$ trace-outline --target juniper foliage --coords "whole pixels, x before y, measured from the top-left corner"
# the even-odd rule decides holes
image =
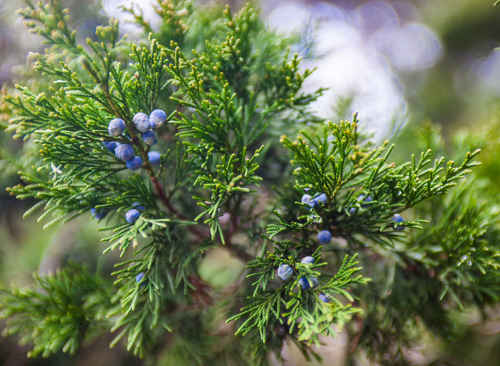
[[[255,7],[251,3],[235,14],[229,8],[203,7],[186,0],[162,0],[155,7],[162,24],[155,30],[135,8],[125,8],[145,33],[134,42],[121,34],[117,20],[96,29],[95,37],[80,43],[67,12],[58,0],[41,3],[28,2],[20,13],[28,28],[46,41],[46,50],[32,57],[37,79],[17,86],[5,95],[2,108],[10,117],[9,132],[26,142],[22,160],[18,163],[22,183],[9,189],[19,199],[33,198],[37,203],[25,214],[39,212],[45,228],[92,212],[102,223],[104,254],[115,251],[121,255],[111,282],[107,273],[92,274],[72,264],[53,275],[36,277],[32,290],[5,289],[0,297],[1,315],[7,319],[6,331],[33,345],[32,356],[47,356],[56,352],[75,353],[81,343],[110,330],[115,336],[111,346],[121,343],[137,356],[151,358],[163,347],[169,347],[170,363],[267,365],[271,351],[279,357],[284,341],[291,339],[307,357],[317,357],[311,347],[344,327],[350,336],[353,351],[363,348],[378,361],[405,359],[402,352],[418,322],[449,340],[454,334],[450,313],[473,305],[483,310],[500,299],[498,210],[474,191],[474,179],[467,177],[477,162],[478,150],[464,154],[459,163],[435,157],[428,145],[407,161],[391,161],[393,146],[388,141],[378,146],[360,132],[357,119],[328,123],[308,108],[324,91],[306,92],[301,88],[312,70],[301,70],[299,56],[288,53],[290,42],[265,28]],[[224,248],[246,265],[228,293],[216,290],[200,277],[199,266],[213,248]],[[153,147],[143,141],[132,119],[137,112],[149,113],[158,107],[167,112],[167,122],[156,130],[159,144]],[[102,143],[111,141],[131,145],[143,164],[133,172]],[[123,135],[110,138],[106,127],[113,118],[122,118],[126,127]],[[139,218],[131,224],[123,217],[135,201],[142,207]],[[218,335],[227,347],[219,348],[213,334],[226,320],[232,332]],[[276,270],[285,263],[294,271],[289,280],[278,279]],[[326,194],[326,201],[305,204],[301,196]],[[153,148],[162,153],[159,166],[152,164],[147,157]],[[334,239],[319,243],[316,233],[327,229]],[[304,256],[313,256],[313,263],[301,263]]]

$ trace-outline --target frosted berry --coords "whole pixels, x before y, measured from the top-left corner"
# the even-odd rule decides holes
[[[317,234],[317,238],[320,243],[323,244],[327,244],[331,241],[332,237],[332,235],[330,231],[326,230],[322,230]]]
[[[94,218],[98,220],[100,220],[106,216],[107,212],[101,209],[91,208],[91,213]]]
[[[140,212],[136,209],[131,209],[127,211],[125,215],[126,221],[130,224],[134,224],[139,217],[140,216]]]
[[[321,193],[316,197],[312,200],[316,203],[314,204],[326,204],[327,200],[327,197],[325,193]]]
[[[155,133],[152,131],[147,131],[142,134],[142,138],[145,144],[151,146],[157,143],[157,141]]]
[[[366,196],[366,199],[364,194],[363,196],[363,194],[358,197],[358,201],[362,201],[366,203],[372,202],[373,200],[374,199],[370,196]],[[364,208],[369,207],[369,205],[365,204],[360,205]]]
[[[328,296],[323,293],[320,293],[318,296],[319,299],[324,302],[327,303],[331,302],[331,300]]]
[[[140,211],[144,211],[145,209],[145,207],[138,202],[134,202],[132,205],[132,207]]]
[[[155,151],[150,151],[148,154],[148,159],[151,164],[155,165],[160,163],[160,157],[161,157],[159,152]]]
[[[133,118],[133,121],[137,129],[141,132],[145,132],[149,130],[150,129],[150,125],[149,118],[145,113],[140,112],[136,114],[135,114]]]
[[[162,110],[161,109],[157,109],[152,111],[149,117],[150,125],[151,128],[157,128],[161,126],[165,122],[167,117],[166,113]]]
[[[304,264],[310,264],[314,263],[315,259],[311,256],[306,256],[301,259],[301,263]]]
[[[114,118],[116,119],[111,120],[108,126],[108,129],[109,135],[114,136],[120,136],[124,131],[126,127],[125,123],[122,119],[118,118]]]
[[[367,203],[372,202],[373,200],[371,196],[367,196],[366,199],[364,194],[361,194],[357,199],[358,202],[362,201],[365,202],[365,204],[361,204],[361,207],[365,208],[370,206],[366,204]],[[352,207],[349,209],[349,214],[352,215],[356,213],[358,208]]]
[[[139,283],[142,281],[145,276],[144,272],[139,272],[141,273],[137,274],[136,278],[136,282]]]
[[[121,160],[126,161],[130,160],[130,159],[134,158],[134,151],[132,146],[128,144],[119,144],[116,148],[114,152],[116,157]]]
[[[288,280],[292,275],[293,274],[293,270],[291,266],[287,264],[281,264],[278,268],[277,273],[278,277],[284,281]]]
[[[105,141],[104,143],[103,141],[103,146],[111,152],[114,153],[115,150],[118,145],[118,143],[113,141]]]
[[[304,194],[301,199],[301,202],[311,207],[313,207],[317,204],[316,203],[313,199],[311,195],[308,194]]]
[[[404,221],[403,217],[401,215],[397,214],[395,214],[392,218],[395,224],[395,229],[396,231],[400,231],[404,230],[404,226],[402,225],[401,225]]]
[[[126,167],[131,170],[135,170],[139,169],[142,165],[143,161],[142,160],[139,156],[136,156],[126,162]]]
[[[303,290],[307,290],[312,287],[316,287],[318,285],[318,281],[316,277],[312,277],[309,279],[308,279],[304,276],[302,276],[298,281]]]

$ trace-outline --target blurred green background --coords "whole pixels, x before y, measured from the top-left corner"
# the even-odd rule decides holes
[[[451,156],[469,148],[481,147],[483,151],[480,158],[483,164],[475,173],[486,182],[482,188],[496,200],[500,191],[500,53],[495,48],[500,44],[500,7],[493,7],[493,0],[452,0],[286,1],[261,0],[263,15],[270,26],[287,35],[295,35],[298,40],[293,50],[303,55],[305,66],[318,68],[307,87],[323,86],[331,88],[315,107],[318,113],[333,118],[349,118],[354,111],[359,112],[362,123],[379,140],[393,138],[398,144],[396,154],[404,158],[417,149],[416,136],[429,139],[428,144]],[[85,263],[92,269],[106,271],[115,260],[112,256],[102,257],[97,225],[86,217],[61,227],[45,230],[33,219],[22,220],[22,214],[33,202],[19,201],[8,195],[4,188],[18,183],[16,157],[24,146],[0,130],[0,287],[30,284],[32,272],[51,273],[68,260]],[[444,348],[429,334],[427,343],[407,350],[417,365],[500,365],[500,311],[492,309],[493,322],[478,325],[474,311],[470,312],[471,329],[461,342]],[[19,79],[30,79],[28,53],[44,49],[39,39],[27,33],[15,14],[21,2],[17,0],[0,0],[0,85],[8,89]],[[101,339],[85,347],[75,358],[59,355],[46,360],[28,360],[25,355],[27,348],[18,346],[14,338],[0,338],[0,365],[127,365],[144,364],[118,349],[108,350],[109,339]],[[129,2],[114,0],[101,2],[72,0],[62,2],[69,7],[80,39],[88,37],[110,15],[121,19],[124,31],[134,33],[134,29],[118,10],[118,5]],[[223,289],[233,281],[240,267],[238,262],[230,262],[224,250],[209,254],[200,268],[201,275],[216,288]],[[346,350],[344,337],[341,333],[335,340],[325,340],[326,345],[321,349],[326,365],[342,365]],[[291,345],[283,350],[288,366],[305,364]],[[154,12],[149,1],[137,1],[154,22]],[[0,105],[0,122],[5,126],[5,106]],[[215,263],[222,260],[227,264],[225,271],[219,271]],[[226,2],[237,8],[243,1]],[[441,131],[440,136],[428,131]]]

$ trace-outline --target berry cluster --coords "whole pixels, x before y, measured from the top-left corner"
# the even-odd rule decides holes
[[[278,266],[277,275],[281,280],[286,281],[291,278],[294,272],[293,268],[287,264],[283,263]],[[319,283],[317,278],[313,276],[314,277],[306,278],[305,276],[301,276],[298,281],[303,290],[307,290],[314,287],[318,286]],[[315,259],[311,256],[307,256],[302,258],[300,262],[305,265],[309,265],[314,263]],[[326,302],[331,302],[328,296],[322,293],[318,296],[321,301]]]
[[[140,112],[134,115],[133,120],[136,130],[142,133],[141,136],[144,143],[148,146],[156,144],[157,140],[155,132],[153,130],[162,126],[167,118],[166,113],[160,109],[155,109],[149,116],[144,113]],[[113,141],[107,141],[102,144],[111,152],[114,153],[117,158],[125,162],[128,169],[133,170],[139,169],[144,162],[140,156],[136,155],[132,145],[124,143],[120,143]],[[110,136],[117,137],[121,136],[126,130],[126,125],[123,120],[119,118],[112,119],[108,126],[108,131]],[[156,151],[148,151],[148,159],[151,164],[155,165],[160,162],[160,153]]]
[[[311,208],[313,208],[319,205],[325,205],[327,201],[327,197],[325,193],[321,193],[314,197],[314,199],[311,195],[307,194],[304,194],[301,199],[302,203],[307,205]]]

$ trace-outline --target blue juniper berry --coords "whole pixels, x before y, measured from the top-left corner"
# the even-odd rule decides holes
[[[94,218],[98,220],[100,220],[106,216],[107,212],[101,209],[91,208],[91,213]]]
[[[142,204],[138,202],[134,202],[132,205],[132,207],[140,211],[144,211],[145,209],[145,208]]]
[[[135,170],[139,169],[142,165],[143,161],[141,160],[143,159],[138,156],[135,156],[135,157],[131,159],[126,162],[126,167],[131,170]]]
[[[157,141],[155,133],[152,131],[147,131],[142,134],[142,138],[145,144],[151,146],[157,143]]]
[[[115,150],[118,145],[118,143],[114,141],[104,141],[103,144],[103,146],[111,152],[114,153]]]
[[[363,194],[358,197],[358,201],[362,201],[366,203],[372,202],[373,200],[374,199],[370,196],[367,196],[365,199],[365,194],[364,196]],[[369,205],[365,204],[360,205],[364,208],[369,207]]]
[[[140,216],[140,212],[136,209],[131,209],[127,211],[125,215],[126,221],[130,224],[134,224],[139,217]]]
[[[316,287],[318,285],[318,281],[316,277],[312,277],[309,279],[308,279],[304,276],[302,276],[298,281],[303,290],[307,290],[312,287]]]
[[[278,277],[284,281],[288,280],[292,275],[293,274],[293,270],[291,266],[287,264],[280,264],[280,265],[278,268],[277,273]]]
[[[150,126],[149,118],[145,113],[139,112],[134,115],[133,120],[134,123],[137,129],[141,132],[145,132],[149,130]]]
[[[314,204],[326,204],[327,201],[327,197],[325,193],[321,193],[312,200],[316,203]]]
[[[108,126],[108,131],[109,135],[114,136],[120,136],[124,131],[126,127],[125,123],[122,119],[118,118],[114,118],[116,119],[111,120]]]
[[[130,159],[134,158],[134,151],[132,146],[128,144],[119,144],[116,148],[114,152],[116,157],[121,160],[126,161],[130,160]]]
[[[159,152],[155,151],[152,151],[148,152],[148,159],[151,164],[155,165],[160,163],[160,157],[161,157]]]
[[[310,264],[314,263],[315,259],[311,256],[306,256],[301,259],[301,263],[304,264]]]
[[[310,288],[309,282],[307,281],[306,277],[303,276],[299,278],[299,284],[302,288],[302,289],[306,290]]]
[[[323,293],[320,293],[318,296],[319,299],[324,302],[327,303],[331,302],[331,300],[328,296]]]
[[[332,235],[330,231],[326,230],[322,230],[317,234],[317,238],[320,243],[323,244],[327,244],[331,241],[332,237]]]
[[[304,194],[301,199],[301,202],[311,207],[311,208],[315,206],[316,204],[316,203],[313,199],[311,195],[308,194]]]
[[[151,112],[151,113],[149,117],[150,125],[150,127],[154,129],[160,127],[165,121],[167,117],[166,113],[162,110],[160,109],[156,109]]]
[[[404,230],[404,226],[402,224],[404,221],[403,217],[399,214],[395,214],[392,218],[395,224],[395,230],[398,231],[402,231]]]
[[[362,201],[368,203],[373,201],[372,197],[371,196],[367,196],[366,199],[364,194],[361,194],[357,199],[358,202]],[[358,208],[352,207],[349,210],[349,214],[352,215],[356,213],[357,209]],[[361,207],[365,208],[370,206],[366,204],[361,204]]]
[[[142,281],[145,276],[144,272],[139,272],[141,273],[137,274],[136,278],[136,282],[139,283]]]

